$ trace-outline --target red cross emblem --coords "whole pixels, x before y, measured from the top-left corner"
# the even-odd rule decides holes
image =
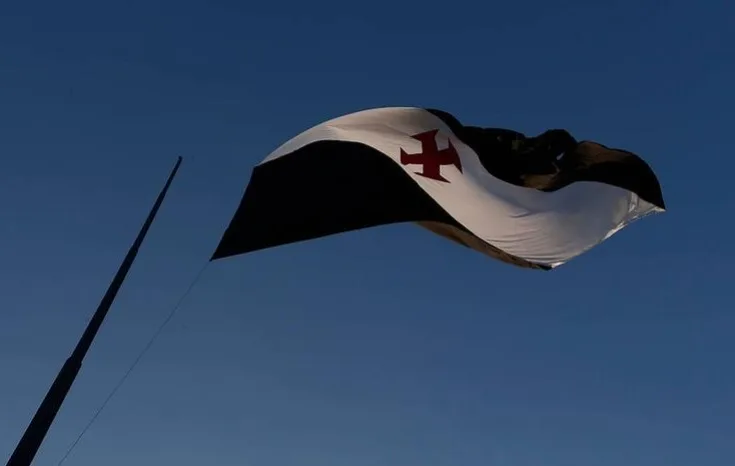
[[[439,151],[436,136],[439,130],[431,130],[411,136],[413,138],[421,142],[422,151],[419,153],[410,154],[401,149],[400,156],[400,163],[403,165],[413,165],[418,164],[422,165],[422,171],[415,174],[439,181],[450,182],[441,175],[441,166],[448,165],[453,165],[462,173],[462,168],[460,158],[450,138],[447,138],[448,147]]]

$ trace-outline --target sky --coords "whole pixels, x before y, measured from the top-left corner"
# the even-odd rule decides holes
[[[669,212],[636,223],[588,253],[549,273],[519,269],[490,259],[408,224],[381,227],[212,262],[153,346],[64,462],[68,466],[170,465],[331,466],[707,466],[735,465],[735,352],[732,275],[733,147],[730,137],[735,79],[733,6],[723,0],[695,3],[682,1],[471,1],[273,2],[128,0],[123,2],[29,0],[2,4],[0,27],[0,457],[7,458],[85,326],[178,155],[185,159],[161,212],[35,463],[55,466],[205,264],[233,214],[254,165],[285,140],[326,119],[369,107],[403,105],[442,108],[468,124],[509,128],[533,135],[552,127],[641,154],[659,174]]]

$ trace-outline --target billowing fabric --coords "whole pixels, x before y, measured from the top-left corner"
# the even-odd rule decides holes
[[[462,125],[453,115],[443,111],[408,107],[371,109],[342,116],[317,125],[286,142],[256,166],[240,204],[212,258],[217,259],[354,230],[401,222],[414,222],[431,231],[490,256],[525,268],[550,269],[562,264],[592,248],[637,219],[666,209],[658,179],[646,162],[631,152],[610,148],[591,141],[577,142],[566,130],[551,130],[532,138],[511,130]]]

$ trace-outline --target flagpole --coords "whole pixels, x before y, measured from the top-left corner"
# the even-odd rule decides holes
[[[133,244],[128,251],[117,272],[100,302],[96,311],[69,358],[65,362],[43,400],[10,458],[6,466],[30,466],[34,459],[44,439],[74,382],[82,366],[83,361],[119,291],[134,261],[151,225],[182,162],[182,158],[178,157],[176,163]]]

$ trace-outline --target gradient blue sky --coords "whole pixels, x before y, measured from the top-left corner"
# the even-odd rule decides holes
[[[185,158],[181,173],[36,463],[54,466],[208,258],[236,206],[253,165],[284,140],[322,120],[367,107],[391,105],[433,106],[451,111],[467,123],[538,132],[553,126],[643,154],[660,174],[670,212],[632,226],[592,252],[551,273],[525,271],[490,260],[410,225],[384,227],[212,263],[169,327],[67,460],[66,465],[443,466],[711,466],[735,464],[735,406],[733,280],[732,116],[735,67],[732,55],[734,7],[724,1],[490,2],[371,1],[271,2],[130,0],[123,2],[30,0],[4,3],[0,11],[0,398],[0,457],[7,457],[90,316],[178,154]]]

